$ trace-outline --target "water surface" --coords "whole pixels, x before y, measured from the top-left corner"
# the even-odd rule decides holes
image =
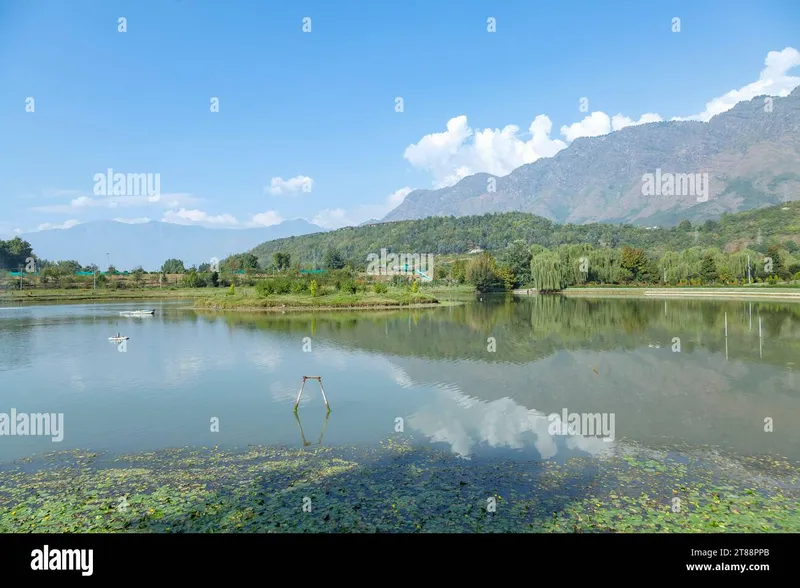
[[[600,455],[632,443],[653,447],[681,444],[747,456],[776,455],[800,462],[800,376],[800,304],[696,300],[637,300],[486,296],[462,306],[421,310],[303,314],[217,313],[189,310],[186,302],[44,305],[0,309],[0,412],[64,413],[64,440],[56,444],[46,437],[0,436],[0,463],[53,450],[84,448],[96,451],[135,452],[196,445],[228,447],[273,444],[297,447],[318,442],[324,427],[323,444],[375,446],[401,429],[414,443],[434,445],[462,457],[562,460],[577,455]],[[614,441],[608,442],[596,437],[550,435],[547,414],[569,412],[614,414]],[[321,376],[332,410],[328,417],[316,382],[307,382],[296,420],[292,410],[303,375]],[[154,317],[120,317],[120,310],[157,308]],[[118,332],[131,338],[122,349],[107,339]],[[211,431],[217,418],[220,431]]]

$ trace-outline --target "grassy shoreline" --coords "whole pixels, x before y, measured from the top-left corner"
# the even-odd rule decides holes
[[[792,301],[800,301],[800,289],[788,288],[734,288],[692,287],[656,288],[609,286],[607,287],[569,287],[558,294],[566,296],[644,298],[697,298],[720,299],[750,299]],[[536,290],[519,289],[514,291],[514,295],[536,295]]]
[[[347,532],[352,533],[399,532],[520,532],[539,533],[612,532],[799,532],[800,469],[782,459],[721,457],[717,453],[685,448],[659,450],[631,448],[622,453],[600,458],[574,458],[564,463],[461,460],[453,454],[411,444],[407,438],[389,438],[376,449],[319,446],[307,449],[249,445],[246,449],[186,448],[117,456],[70,450],[0,467],[0,533],[183,532]]]
[[[379,294],[372,292],[359,293],[354,295],[341,293],[312,297],[308,294],[277,294],[266,297],[258,297],[253,287],[237,288],[232,296],[225,287],[211,291],[196,288],[117,290],[51,290],[29,291],[0,297],[0,305],[23,303],[50,302],[105,302],[187,300],[193,308],[201,310],[220,311],[225,310],[248,311],[279,311],[386,310],[409,308],[428,308],[460,304],[474,293],[474,288],[467,286],[443,287],[423,287],[419,293],[413,293],[398,289],[390,289],[387,293]],[[448,300],[440,300],[437,295],[446,295]]]

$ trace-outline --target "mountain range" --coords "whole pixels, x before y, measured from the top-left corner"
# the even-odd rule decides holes
[[[74,260],[84,265],[95,264],[104,269],[111,263],[119,270],[130,270],[138,266],[150,271],[156,271],[169,258],[181,259],[187,267],[209,262],[214,257],[221,260],[229,255],[245,252],[266,241],[321,232],[326,230],[303,219],[293,219],[265,228],[239,229],[213,229],[153,221],[145,223],[131,224],[112,221],[99,221],[83,223],[67,229],[46,230],[19,235],[31,244],[34,252],[40,258],[52,260]]]
[[[386,215],[381,222],[420,219],[433,216],[463,216],[512,211],[527,212],[561,223],[611,222],[644,225],[673,225],[684,219],[699,221],[718,218],[724,213],[762,207],[800,198],[800,90],[800,86],[786,97],[756,97],[706,121],[671,121],[628,127],[603,136],[577,139],[555,156],[524,165],[501,177],[481,173],[465,177],[453,186],[435,190],[416,190],[409,193],[401,204]],[[703,201],[694,194],[647,196],[643,187],[645,174],[708,174],[708,201]]]

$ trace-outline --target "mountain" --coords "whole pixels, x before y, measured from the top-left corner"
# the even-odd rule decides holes
[[[105,269],[109,262],[120,270],[130,270],[140,265],[146,270],[153,271],[159,269],[165,260],[172,258],[181,259],[187,267],[209,262],[213,256],[221,260],[229,255],[244,252],[266,241],[321,232],[325,230],[302,219],[293,219],[269,227],[248,229],[212,229],[153,221],[139,224],[129,224],[112,221],[89,222],[69,228],[35,232],[19,235],[31,244],[34,252],[40,258],[55,260],[75,260],[84,265],[94,263]]]
[[[713,118],[708,122],[682,121],[654,123],[625,128],[604,136],[578,139],[551,158],[543,158],[520,167],[502,178],[483,173],[466,177],[453,186],[437,190],[415,190],[408,194],[402,203],[385,217],[384,221],[418,219],[433,216],[460,216],[513,211],[528,212],[561,223],[611,222],[632,223],[646,226],[675,224],[683,219],[698,221],[717,218],[724,212],[737,212],[800,198],[800,90],[799,86],[786,98],[757,97]],[[696,195],[668,196],[643,196],[644,174],[658,174],[709,174],[708,200],[701,203]]]

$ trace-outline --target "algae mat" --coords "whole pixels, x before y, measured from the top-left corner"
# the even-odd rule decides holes
[[[75,451],[55,453],[10,464],[0,469],[0,532],[436,532],[800,532],[798,466],[781,459],[736,458],[689,448],[633,449],[603,458],[575,458],[566,462],[466,461],[436,450],[390,439],[374,450],[320,447],[309,449],[253,446],[238,450],[184,448],[120,456]]]

